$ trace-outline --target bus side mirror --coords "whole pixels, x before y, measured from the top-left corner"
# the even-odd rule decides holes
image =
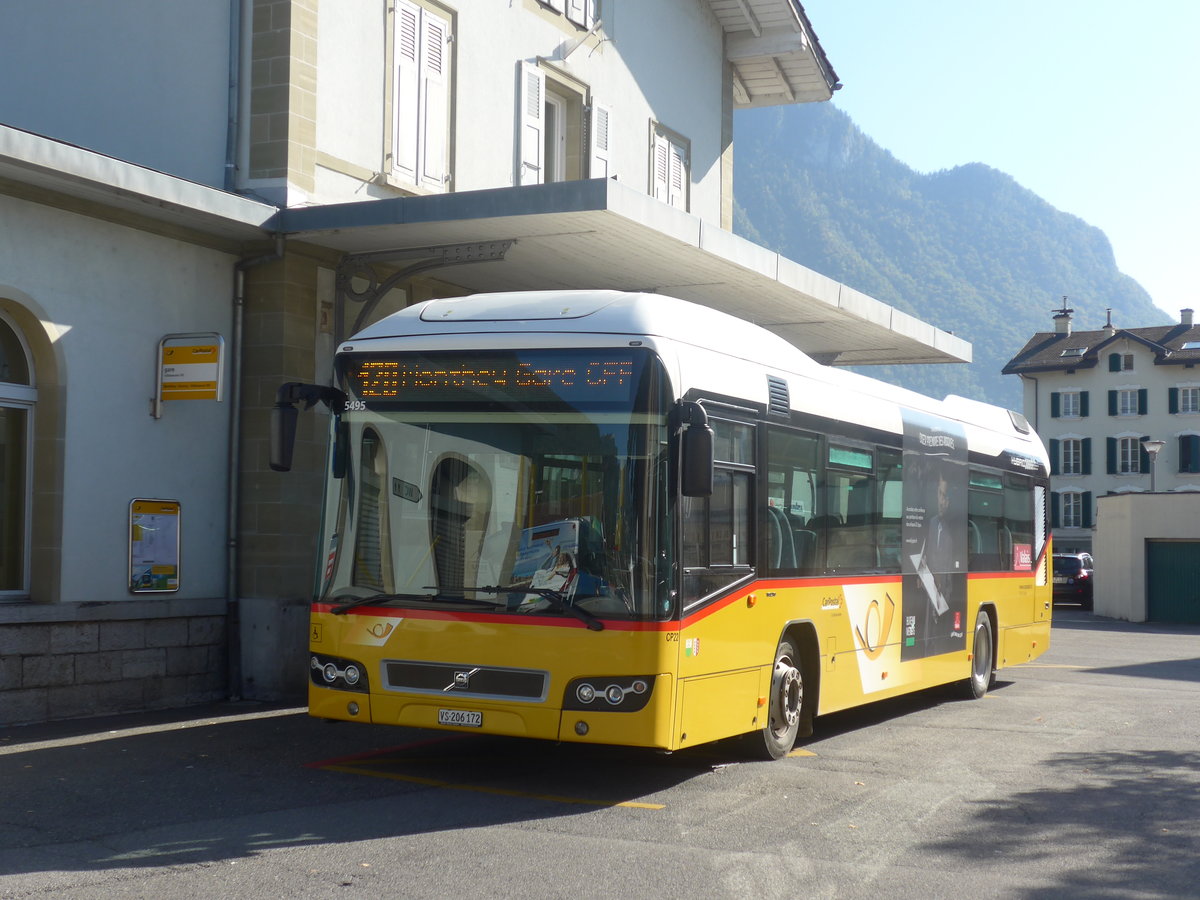
[[[291,471],[299,411],[294,404],[303,401],[305,409],[310,409],[320,401],[336,413],[344,409],[347,398],[345,394],[332,387],[294,382],[288,382],[278,387],[275,403],[271,410],[270,427],[270,448],[269,465],[272,470],[282,472]]]
[[[293,404],[280,401],[273,406],[270,412],[270,453],[269,464],[272,471],[287,472],[291,469],[299,412]]]
[[[680,403],[680,423],[685,426],[682,434],[680,487],[682,495],[690,497],[707,497],[713,494],[714,433],[708,422],[707,415],[699,403],[685,401]]]

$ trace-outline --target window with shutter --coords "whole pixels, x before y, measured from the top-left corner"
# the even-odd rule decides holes
[[[1082,517],[1081,494],[1077,492],[1066,492],[1061,495],[1061,520],[1063,528],[1078,528],[1082,526]]]
[[[448,19],[409,0],[396,0],[393,39],[393,88],[391,120],[390,174],[397,179],[430,191],[446,191],[449,181],[448,154],[449,105],[450,23]]]
[[[566,16],[572,22],[582,28],[592,28],[595,23],[595,0],[566,0]]]
[[[1200,436],[1193,434],[1187,434],[1179,436],[1179,472],[1189,474],[1200,473]]]
[[[679,209],[687,210],[689,203],[688,193],[690,185],[689,145],[686,140],[658,123],[652,123],[651,194],[655,197]]]
[[[1061,442],[1061,474],[1068,475],[1077,475],[1082,474],[1082,444],[1080,439],[1066,439]]]
[[[578,180],[589,177],[606,177],[610,146],[609,111],[607,107],[587,108],[588,87],[561,68],[542,62],[519,62],[518,116],[520,123],[516,147],[517,183],[523,185]],[[602,170],[599,176],[588,174],[598,169]]]

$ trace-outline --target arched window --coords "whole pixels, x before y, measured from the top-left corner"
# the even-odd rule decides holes
[[[31,440],[33,432],[33,418],[37,395],[28,350],[21,335],[5,316],[0,313],[0,599],[25,599],[29,593],[29,532],[31,465]]]

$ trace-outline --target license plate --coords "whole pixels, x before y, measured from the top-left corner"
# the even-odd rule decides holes
[[[1055,576],[1053,579],[1053,583],[1058,584],[1065,584],[1070,583],[1070,579],[1064,576]]]
[[[467,727],[482,727],[482,711],[448,709],[438,709],[438,725],[445,725]]]

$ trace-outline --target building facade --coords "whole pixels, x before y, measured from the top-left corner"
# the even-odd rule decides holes
[[[323,382],[338,341],[390,312],[426,298],[499,290],[598,288],[658,291],[752,318],[828,364],[968,361],[971,347],[963,341],[732,234],[732,123],[739,107],[826,101],[840,84],[797,0],[237,0],[200,4],[174,0],[75,5],[67,16],[43,3],[0,7],[0,75],[35,88],[0,95],[0,599],[0,724],[196,703],[228,696],[275,700],[301,697],[327,426],[319,415],[303,417],[293,473],[283,477],[268,468],[268,411],[284,381]],[[183,377],[163,363],[165,339],[221,352],[203,378],[221,383],[220,399],[157,399],[161,379]],[[138,501],[156,502],[172,513],[142,514]],[[139,575],[138,553],[158,565]]]
[[[1175,325],[1125,329],[1109,325],[1098,331],[1073,331],[1070,309],[1062,309],[1055,315],[1056,331],[1036,334],[1002,371],[1022,377],[1024,412],[1046,444],[1051,456],[1051,518],[1056,552],[1092,551],[1099,497],[1134,492],[1200,492],[1200,328],[1193,324],[1193,310],[1184,309]]]

